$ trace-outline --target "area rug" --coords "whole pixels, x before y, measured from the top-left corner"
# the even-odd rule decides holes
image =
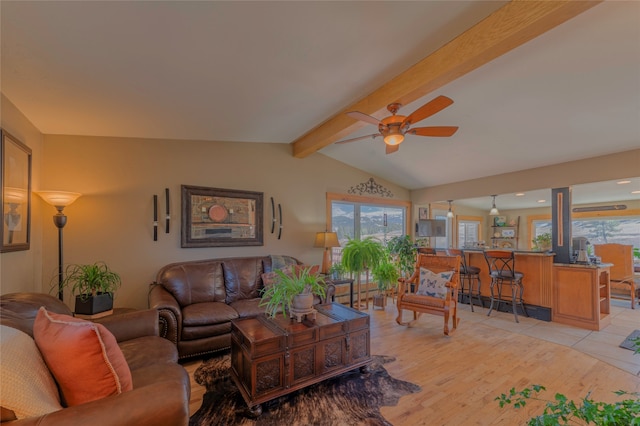
[[[619,346],[626,349],[633,350],[635,351],[636,347],[636,344],[635,339],[636,339],[640,338],[640,330],[634,330]]]
[[[262,413],[256,420],[246,417],[247,406],[230,376],[230,356],[228,355],[206,361],[194,372],[194,380],[207,388],[201,408],[190,418],[190,426],[229,425],[272,425],[276,426],[317,425],[391,425],[380,413],[380,406],[396,406],[401,396],[422,391],[418,385],[391,377],[383,365],[395,361],[394,357],[374,356],[368,372],[362,373],[357,369],[262,404]]]

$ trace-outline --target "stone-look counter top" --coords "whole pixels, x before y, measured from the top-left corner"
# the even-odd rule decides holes
[[[589,264],[583,263],[554,263],[554,266],[558,266],[574,268],[584,268],[593,269],[611,267],[614,265],[611,263],[593,263]]]
[[[463,251],[466,252],[476,252],[481,253],[487,251],[493,250],[506,251],[512,251],[516,254],[522,254],[538,256],[555,256],[555,253],[551,251],[547,251],[543,252],[540,251],[528,250],[508,249],[502,248],[464,248]]]

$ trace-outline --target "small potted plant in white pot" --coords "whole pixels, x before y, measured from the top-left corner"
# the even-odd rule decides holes
[[[313,296],[316,295],[324,299],[325,295],[325,282],[323,278],[316,274],[311,272],[311,268],[294,267],[291,273],[286,273],[281,270],[275,271],[278,277],[275,283],[264,290],[261,299],[260,306],[265,306],[265,313],[271,317],[275,317],[279,311],[285,316],[293,309],[299,312],[311,310],[313,303]]]
[[[113,309],[113,296],[115,292],[121,285],[121,277],[115,272],[111,271],[107,265],[103,262],[97,262],[93,264],[71,264],[66,267],[62,285],[64,287],[70,288],[71,292],[75,295],[75,313],[85,315],[93,315]]]

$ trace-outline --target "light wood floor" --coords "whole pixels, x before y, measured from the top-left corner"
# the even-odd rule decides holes
[[[392,376],[418,384],[422,387],[422,392],[402,397],[396,407],[381,407],[382,415],[394,425],[506,425],[525,424],[527,419],[540,412],[545,403],[530,401],[525,409],[500,408],[494,398],[512,387],[519,389],[539,383],[548,389],[542,396],[552,399],[556,392],[562,393],[575,400],[584,397],[589,391],[595,400],[613,401],[619,399],[613,392],[620,389],[632,392],[640,392],[640,355],[617,347],[634,328],[640,328],[640,309],[632,310],[620,304],[612,306],[613,324],[599,333],[522,317],[520,324],[515,324],[512,314],[493,313],[490,318],[486,316],[487,309],[476,307],[474,314],[464,304],[459,307],[461,321],[457,332],[450,337],[442,335],[442,318],[424,314],[413,329],[399,326],[395,321],[397,311],[394,305],[388,305],[385,310],[368,310],[371,317],[371,353],[394,356],[397,360],[385,366]],[[192,378],[191,414],[201,406],[204,388],[193,381],[193,373],[202,360],[183,364]],[[412,313],[405,311],[405,319],[409,318]]]

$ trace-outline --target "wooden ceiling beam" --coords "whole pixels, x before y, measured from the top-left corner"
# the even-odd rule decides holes
[[[525,0],[513,0],[433,53],[364,98],[346,108],[293,142],[293,155],[298,158],[303,158],[349,135],[367,124],[349,117],[344,113],[357,110],[372,116],[384,110],[390,102],[411,103],[517,47],[595,6],[602,1],[554,0],[535,1]]]

